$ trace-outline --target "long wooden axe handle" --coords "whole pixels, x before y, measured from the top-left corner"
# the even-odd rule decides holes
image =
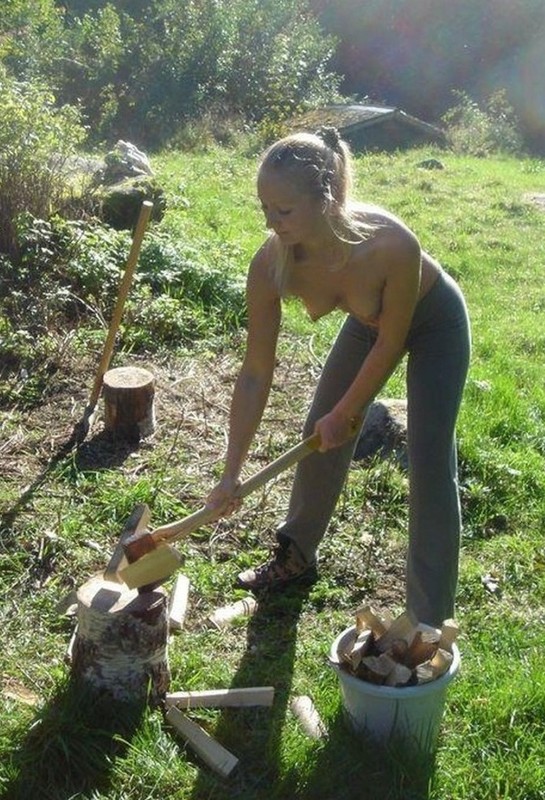
[[[204,506],[192,514],[182,519],[157,528],[152,531],[142,531],[134,534],[122,546],[129,561],[133,562],[148,552],[152,551],[161,543],[169,543],[188,534],[197,528],[210,522],[217,518],[217,513],[208,507]],[[311,453],[317,451],[320,446],[320,435],[315,433],[300,442],[249,478],[242,482],[235,493],[235,497],[244,498],[267,483]],[[361,421],[355,418],[352,422],[352,432],[354,436],[357,432]]]
[[[88,407],[92,409],[97,403],[102,387],[103,377],[108,369],[113,350],[115,339],[121,320],[125,303],[133,278],[142,242],[153,207],[153,203],[145,200],[142,205],[132,239],[132,243],[121,284],[119,287],[117,299],[104,346],[99,366],[97,370],[93,387],[89,400]]]
[[[129,565],[119,571],[120,578],[131,588],[136,588],[140,591],[147,591],[170,576],[179,566],[181,559],[180,554],[167,543],[188,534],[198,527],[216,519],[217,514],[206,506],[184,519],[158,528],[151,532],[147,531],[137,532],[121,545]],[[298,462],[307,455],[319,449],[321,439],[317,433],[305,439],[245,481],[239,486],[236,496],[243,498],[286,469]],[[355,419],[352,424],[352,434],[356,435],[360,421]]]
[[[298,462],[307,455],[317,450],[320,445],[320,438],[318,434],[314,434],[300,442],[253,475],[241,483],[234,496],[242,499],[263,486],[268,482]],[[180,520],[158,527],[149,534],[155,544],[162,542],[170,542],[190,533],[197,528],[217,518],[217,514],[210,508],[204,506],[192,514]]]

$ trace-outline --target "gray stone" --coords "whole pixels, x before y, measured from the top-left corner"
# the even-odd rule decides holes
[[[405,399],[385,399],[371,403],[355,448],[354,460],[358,461],[371,459],[377,456],[383,459],[393,456],[404,470],[408,467],[407,447],[407,404]]]

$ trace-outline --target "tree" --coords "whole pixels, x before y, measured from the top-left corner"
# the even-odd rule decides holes
[[[213,107],[240,115],[247,121],[258,121],[267,116],[290,112],[303,102],[329,95],[336,90],[338,79],[326,66],[334,50],[332,37],[325,37],[304,0],[154,0],[146,4],[131,0],[119,4],[69,2],[66,32],[67,51],[58,73],[51,75],[63,101],[81,103],[93,132],[98,140],[107,136],[130,138],[147,145],[164,143],[181,124]],[[77,16],[85,6],[92,8]]]
[[[19,215],[25,212],[45,220],[60,207],[65,197],[67,179],[64,167],[66,159],[83,139],[86,132],[81,127],[76,109],[66,106],[58,108],[51,92],[35,83],[17,81],[8,75],[6,69],[0,66],[0,251],[16,259],[18,255],[17,223]]]
[[[63,12],[56,7],[54,0],[3,0],[0,9],[0,62],[17,77],[27,79],[43,76],[46,66],[62,55],[63,46]]]

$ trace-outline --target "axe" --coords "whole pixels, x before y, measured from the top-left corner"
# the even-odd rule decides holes
[[[185,518],[157,528],[152,531],[146,530],[138,530],[122,542],[122,549],[128,564],[119,570],[119,577],[131,588],[138,588],[159,583],[166,579],[181,565],[181,555],[170,543],[187,535],[199,527],[217,519],[217,513],[205,505],[197,511]],[[235,496],[242,499],[261,487],[311,453],[319,450],[321,437],[316,433],[303,440],[256,473],[241,483]],[[352,422],[352,435],[356,434],[361,424],[361,420],[355,418]]]
[[[103,378],[108,369],[112,355],[116,336],[121,320],[125,303],[131,286],[142,242],[153,208],[153,203],[149,201],[143,201],[132,239],[131,247],[125,267],[116,302],[99,364],[90,396],[81,421],[76,426],[74,436],[77,443],[81,444],[89,432],[93,424],[96,407],[102,388]]]

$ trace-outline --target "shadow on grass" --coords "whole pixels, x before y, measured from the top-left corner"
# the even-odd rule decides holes
[[[404,742],[394,742],[382,747],[363,734],[356,734],[349,729],[341,710],[328,727],[328,738],[314,745],[313,752],[308,754],[308,760],[303,777],[293,769],[275,790],[274,798],[291,798],[299,800],[427,800],[430,796],[430,787],[435,769],[435,753],[426,754],[410,748]]]
[[[108,433],[101,432],[86,441],[77,441],[73,436],[51,456],[42,470],[23,491],[13,506],[0,514],[0,531],[4,542],[8,541],[9,536],[18,517],[33,499],[35,495],[46,482],[51,474],[65,462],[66,469],[71,469],[78,473],[83,472],[110,469],[122,465],[129,456],[139,447],[139,443],[120,440],[114,441]]]
[[[232,682],[232,687],[275,686],[274,704],[269,708],[224,709],[213,734],[221,744],[240,758],[240,764],[227,780],[221,781],[208,769],[203,767],[193,788],[191,800],[219,798],[243,798],[277,797],[271,790],[278,778],[281,736],[287,709],[295,659],[298,622],[309,588],[293,586],[280,593],[271,593],[259,598],[258,610],[248,623],[246,649]]]
[[[124,754],[143,717],[145,704],[133,705],[116,701],[106,695],[99,697],[74,681],[67,679],[50,701],[38,714],[13,751],[10,771],[14,778],[2,796],[3,800],[68,800],[96,790],[108,790],[109,774],[114,758]]]
[[[221,780],[208,768],[202,767],[191,794],[191,800],[224,800],[237,798],[241,800],[427,800],[435,768],[435,753],[424,754],[408,748],[405,742],[393,742],[383,749],[363,735],[354,733],[348,726],[341,710],[328,727],[328,738],[319,741],[309,740],[300,747],[301,763],[287,772],[282,769],[282,736],[290,696],[296,649],[298,622],[308,591],[292,587],[281,594],[272,594],[260,600],[257,613],[248,624],[246,649],[232,683],[232,687],[275,686],[275,697],[272,708],[224,709],[213,732],[214,737],[225,747],[240,758],[239,765],[227,779]]]

